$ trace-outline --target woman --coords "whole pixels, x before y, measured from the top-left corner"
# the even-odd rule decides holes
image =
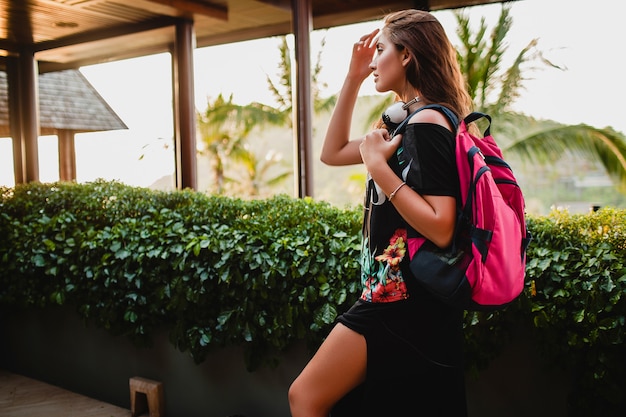
[[[427,104],[441,104],[460,117],[469,113],[471,100],[465,89],[455,52],[439,22],[429,12],[407,10],[387,15],[383,28],[364,36],[354,45],[349,69],[329,124],[321,154],[322,162],[331,165],[364,164],[368,172],[363,234],[362,271],[363,293],[354,306],[338,318],[338,322],[314,356],[290,387],[289,398],[293,417],[342,416],[466,416],[462,346],[462,311],[454,310],[430,296],[414,281],[408,269],[407,233],[418,233],[443,249],[450,244],[454,233],[458,179],[454,158],[455,128],[443,113],[435,109],[425,109],[412,116],[403,135],[391,137],[386,129],[377,129],[356,140],[349,140],[352,114],[361,84],[372,72],[378,92],[394,92],[407,106],[407,115]]]

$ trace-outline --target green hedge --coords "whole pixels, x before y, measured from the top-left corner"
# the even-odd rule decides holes
[[[276,363],[279,353],[300,340],[315,348],[327,333],[338,312],[347,308],[358,297],[358,259],[362,213],[360,208],[339,209],[323,202],[279,196],[264,200],[241,200],[187,191],[165,193],[100,181],[87,184],[32,184],[0,189],[0,305],[4,310],[59,305],[71,306],[88,322],[119,335],[126,335],[140,345],[149,344],[156,330],[166,329],[174,346],[201,362],[212,349],[232,345],[243,346],[248,368]],[[547,366],[558,366],[572,374],[571,415],[619,415],[626,405],[622,395],[626,391],[625,318],[626,270],[623,262],[626,249],[626,210],[604,209],[598,212],[577,216],[556,212],[547,217],[529,217],[529,227],[534,237],[528,252],[527,287],[523,295],[503,312],[466,314],[466,352],[469,371],[478,372],[500,353],[520,327],[531,329]]]

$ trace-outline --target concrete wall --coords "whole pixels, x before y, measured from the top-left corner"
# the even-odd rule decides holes
[[[225,417],[242,414],[248,417],[288,417],[287,388],[308,360],[308,353],[303,346],[282,355],[280,366],[274,369],[264,368],[253,373],[246,372],[241,349],[236,348],[220,349],[209,355],[206,361],[197,365],[188,354],[177,351],[169,342],[165,333],[159,336],[152,348],[136,348],[126,337],[113,337],[103,330],[85,326],[75,313],[67,310],[50,308],[43,311],[31,310],[16,314],[0,313],[0,367],[4,369],[56,385],[107,402],[130,409],[129,377],[139,376],[160,381],[164,383],[166,415],[172,417]],[[528,417],[566,417],[567,376],[557,371],[547,372],[540,362],[531,340],[520,331],[518,339],[477,378],[468,375],[468,404],[470,417]]]

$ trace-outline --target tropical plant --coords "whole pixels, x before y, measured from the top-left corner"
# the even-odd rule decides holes
[[[220,94],[213,102],[209,102],[206,111],[198,116],[198,126],[205,148],[204,152],[210,156],[213,173],[213,192],[223,194],[226,183],[240,183],[239,191],[251,196],[258,196],[262,187],[278,185],[287,179],[292,173],[282,169],[275,170],[280,161],[275,154],[267,153],[263,158],[259,158],[247,143],[253,128],[271,125],[291,128],[293,107],[291,78],[292,66],[289,45],[286,37],[279,37],[280,60],[278,66],[278,78],[276,82],[268,75],[266,76],[269,88],[277,104],[272,106],[256,102],[246,105],[234,104],[232,94],[227,100]],[[319,80],[321,69],[321,50],[325,44],[324,38],[312,73],[312,93],[314,109],[317,112],[331,109],[335,102],[336,96],[325,98],[321,97],[321,91],[324,86]],[[241,184],[242,178],[227,178],[225,166],[228,162],[238,162],[244,166],[247,184]],[[265,177],[272,174],[271,178]]]
[[[520,96],[525,79],[523,75],[529,64],[539,62],[554,68],[561,69],[546,58],[538,48],[538,39],[533,39],[519,52],[511,65],[507,68],[503,68],[503,57],[507,50],[506,38],[511,28],[513,20],[510,14],[510,6],[503,4],[499,19],[486,40],[488,28],[484,18],[480,22],[478,29],[474,32],[471,27],[469,17],[461,11],[455,13],[458,26],[457,34],[461,44],[458,48],[458,58],[476,109],[498,117],[498,125],[493,128],[503,140],[503,151],[506,155],[517,156],[523,161],[547,164],[560,160],[565,155],[574,155],[601,164],[614,182],[617,189],[626,193],[626,141],[623,135],[609,128],[600,129],[584,124],[569,126],[558,124],[552,122],[540,123],[530,117],[510,111],[510,106]]]
[[[206,111],[197,115],[198,128],[204,147],[202,153],[209,154],[213,175],[213,192],[220,194],[224,192],[224,186],[227,179],[225,173],[225,162],[231,160],[245,160],[250,158],[250,150],[245,147],[248,136],[255,126],[268,123],[277,125],[284,123],[279,114],[273,111],[269,106],[256,102],[244,106],[233,103],[232,95],[226,100],[221,93],[213,102],[209,101]]]
[[[266,77],[269,88],[278,104],[274,109],[277,114],[281,114],[285,121],[284,125],[291,127],[293,106],[292,71],[292,66],[289,45],[286,36],[281,36],[279,45],[280,59],[277,75],[278,79],[276,83],[268,74]],[[321,41],[320,53],[318,52],[315,64],[311,71],[311,83],[313,107],[316,113],[332,109],[336,100],[335,94],[325,99],[321,95],[321,91],[325,84],[320,81],[320,76],[322,68],[321,63],[321,54],[326,42],[324,37]]]
[[[281,184],[292,175],[292,171],[285,164],[280,153],[270,150],[260,159],[255,151],[251,150],[249,146],[245,146],[243,150],[238,156],[237,161],[244,167],[245,177],[244,181],[238,183],[242,186],[240,190],[241,194],[253,197],[269,197],[270,193],[265,191],[266,187],[270,189]]]

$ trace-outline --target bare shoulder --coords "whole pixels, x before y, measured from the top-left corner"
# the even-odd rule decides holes
[[[441,112],[437,110],[433,109],[425,109],[412,116],[408,123],[410,124],[415,123],[426,123],[437,124],[442,126],[449,130],[451,129],[450,123],[447,117]]]

